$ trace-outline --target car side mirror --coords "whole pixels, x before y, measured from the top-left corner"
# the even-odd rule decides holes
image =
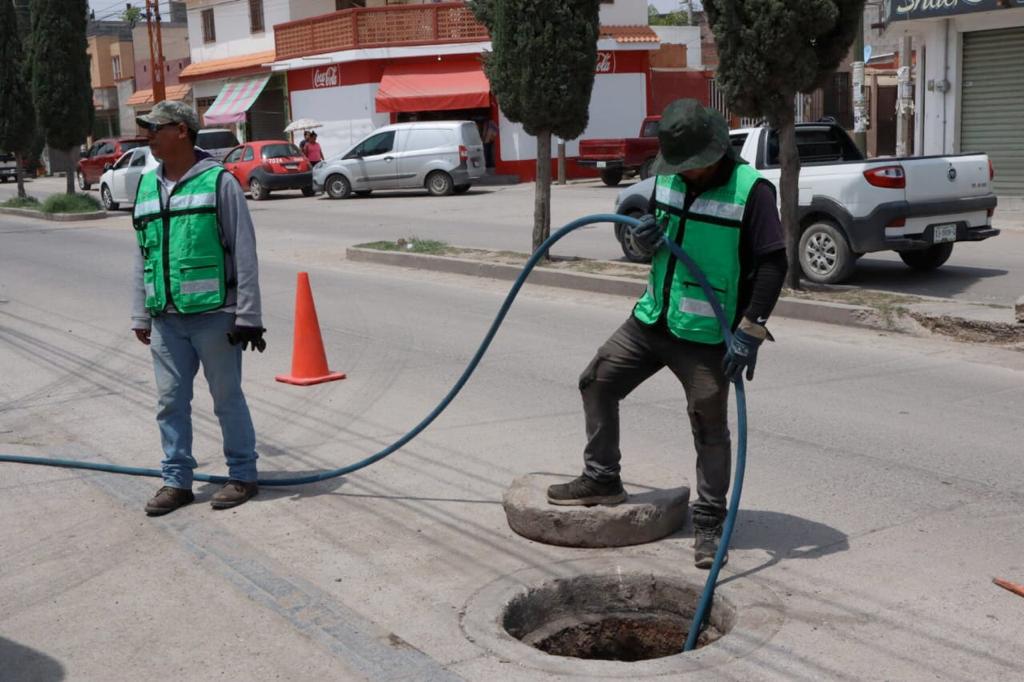
[[[112,168],[112,164],[108,162],[104,164],[104,171],[110,170]]]

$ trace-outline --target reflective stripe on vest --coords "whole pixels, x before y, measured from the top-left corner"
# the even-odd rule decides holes
[[[740,230],[746,203],[752,189],[762,176],[747,164],[737,164],[729,181],[700,195],[687,207],[685,203],[687,189],[685,181],[680,175],[657,176],[655,195],[655,216],[666,228],[667,235],[684,249],[697,263],[715,291],[730,322],[736,319],[740,282]],[[675,261],[668,249],[662,248],[653,255],[647,288],[634,307],[633,315],[643,324],[653,325],[664,319],[668,329],[676,338],[715,345],[723,342],[723,336],[712,307],[695,279],[682,264]]]
[[[133,216],[137,239],[144,258],[144,282],[147,310],[152,314],[160,314],[171,304],[181,313],[198,313],[216,309],[224,304],[226,293],[225,258],[217,217],[217,184],[224,167],[214,166],[176,185],[166,203],[162,201],[156,169],[146,173],[140,181]]]

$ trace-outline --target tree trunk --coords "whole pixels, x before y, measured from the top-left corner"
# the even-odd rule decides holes
[[[26,198],[27,195],[25,190],[24,181],[23,154],[16,152],[15,154],[17,190],[19,198]]]
[[[68,156],[68,167],[66,173],[66,194],[71,195],[76,194],[76,169],[80,154],[80,147],[77,145],[69,149]]]
[[[781,220],[785,231],[788,267],[786,286],[792,289],[799,289],[801,270],[799,262],[799,248],[800,230],[798,210],[800,162],[795,138],[794,117],[792,110],[786,110],[780,115],[777,126],[780,143],[780,159],[781,173],[779,185],[780,193]]]
[[[551,131],[539,131],[536,137],[537,143],[537,157],[535,195],[535,206],[534,225],[532,239],[532,250],[535,251],[550,235],[550,213],[551,169]]]

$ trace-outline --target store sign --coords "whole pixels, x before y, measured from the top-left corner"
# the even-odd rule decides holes
[[[313,70],[312,82],[313,88],[325,88],[338,86],[340,82],[339,75],[339,68],[336,64],[331,66]]]
[[[606,51],[599,51],[597,54],[597,60],[595,70],[596,73],[612,73],[614,70],[614,52]]]
[[[989,11],[1013,7],[1024,7],[1024,0],[884,0],[884,16],[886,22],[949,16],[985,11]]]

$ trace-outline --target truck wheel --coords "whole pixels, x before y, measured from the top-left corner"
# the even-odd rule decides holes
[[[621,168],[608,168],[602,170],[600,176],[604,184],[611,187],[617,186],[621,181],[623,177],[623,172]]]
[[[447,173],[443,171],[433,171],[426,177],[425,186],[428,192],[434,196],[446,196],[452,194],[454,190],[454,182],[451,176]]]
[[[328,177],[325,184],[326,192],[331,199],[343,199],[348,198],[351,193],[351,185],[347,178],[339,174]]]
[[[906,265],[916,270],[923,271],[929,271],[937,269],[945,263],[951,255],[954,244],[952,242],[948,243],[938,244],[922,250],[904,251],[899,252],[900,257]]]
[[[823,220],[812,223],[804,230],[799,243],[799,261],[804,275],[813,282],[828,284],[836,284],[848,278],[853,272],[856,260],[842,232],[833,222]]]
[[[621,224],[616,224],[615,229],[615,235],[619,242],[625,257],[628,261],[636,263],[647,263],[651,261],[651,254],[647,253],[638,247],[633,238],[632,230],[628,226]],[[644,213],[638,209],[634,209],[627,212],[626,215],[639,219]]]
[[[646,160],[643,164],[640,169],[640,178],[644,180],[652,176],[655,159],[653,157]]]

